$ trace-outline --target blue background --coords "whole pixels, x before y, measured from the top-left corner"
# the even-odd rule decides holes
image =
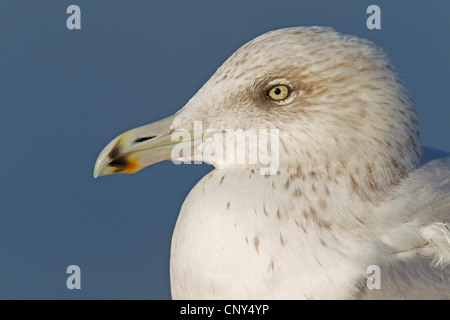
[[[213,167],[206,165],[175,166],[171,162],[159,163],[134,175],[115,175],[93,180],[92,173],[95,159],[103,147],[115,136],[127,130],[170,115],[183,106],[230,54],[246,42],[267,31],[284,27],[306,25],[329,25],[342,32],[370,39],[386,50],[411,91],[420,115],[422,138],[425,145],[450,150],[449,128],[450,110],[450,18],[450,2],[438,1],[203,1],[120,1],[103,0],[42,1],[0,0],[0,132],[1,136],[0,177],[0,299],[170,299],[169,274],[169,253],[171,236],[181,204],[194,184]],[[381,6],[382,30],[366,29],[366,9],[371,3]],[[66,268],[73,263],[81,267],[81,290],[67,290],[66,285]],[[81,30],[68,30],[66,9],[71,3],[81,7]]]

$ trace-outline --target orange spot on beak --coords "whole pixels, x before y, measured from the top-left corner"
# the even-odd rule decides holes
[[[136,159],[129,159],[127,162],[126,167],[125,167],[123,172],[126,173],[134,173],[138,171],[139,169],[139,161]]]
[[[114,171],[116,173],[127,173],[131,174],[136,172],[139,171],[139,161],[136,159],[127,159],[125,165],[120,167],[115,168]]]

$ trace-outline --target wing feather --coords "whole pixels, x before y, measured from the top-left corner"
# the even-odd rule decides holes
[[[399,244],[399,252],[393,254],[379,265],[381,272],[381,288],[369,290],[366,285],[361,287],[360,299],[450,299],[450,153],[430,148],[424,148],[424,156],[420,167],[410,174],[394,196],[389,206],[398,210],[386,213],[392,215],[394,219],[402,222],[411,227],[411,239],[418,235],[422,240],[417,247],[417,240],[411,248]],[[391,246],[395,245],[399,228],[388,233],[385,240]]]

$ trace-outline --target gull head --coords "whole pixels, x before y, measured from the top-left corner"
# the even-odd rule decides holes
[[[190,132],[189,146],[190,154],[180,154],[180,159],[200,159],[221,168],[227,167],[210,154],[206,156],[204,151],[212,134],[207,132],[223,133],[232,130],[259,130],[264,129],[268,132],[277,132],[278,146],[276,150],[278,159],[277,171],[299,172],[316,176],[323,175],[330,180],[342,175],[351,183],[369,192],[384,190],[389,186],[398,182],[418,164],[421,154],[417,115],[407,90],[382,50],[369,41],[353,36],[343,35],[327,27],[295,27],[268,32],[245,44],[230,57],[223,64],[193,97],[174,115],[163,120],[128,131],[111,141],[100,154],[95,165],[94,177],[116,173],[133,173],[156,162],[173,159],[173,148],[180,143],[180,139],[174,139],[173,135],[178,132]],[[258,168],[259,163],[233,165],[242,168]],[[201,123],[202,131],[195,133],[195,122]]]

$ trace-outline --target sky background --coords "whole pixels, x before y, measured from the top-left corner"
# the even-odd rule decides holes
[[[218,1],[126,1],[103,0],[44,1],[0,0],[0,128],[2,153],[0,159],[0,299],[170,299],[169,270],[170,241],[180,207],[187,194],[200,178],[213,168],[208,165],[175,165],[170,162],[159,163],[133,175],[115,175],[93,180],[92,173],[97,155],[110,140],[124,131],[165,117],[180,109],[225,60],[244,43],[267,31],[290,26],[327,25],[339,31],[369,39],[385,49],[410,90],[420,116],[422,144],[450,151],[450,40],[450,1],[300,1],[236,0]],[[368,30],[366,8],[373,3],[381,7],[381,30]],[[81,30],[68,30],[66,7],[76,3],[81,9]],[[73,264],[81,267],[81,290],[68,290],[66,268]]]

